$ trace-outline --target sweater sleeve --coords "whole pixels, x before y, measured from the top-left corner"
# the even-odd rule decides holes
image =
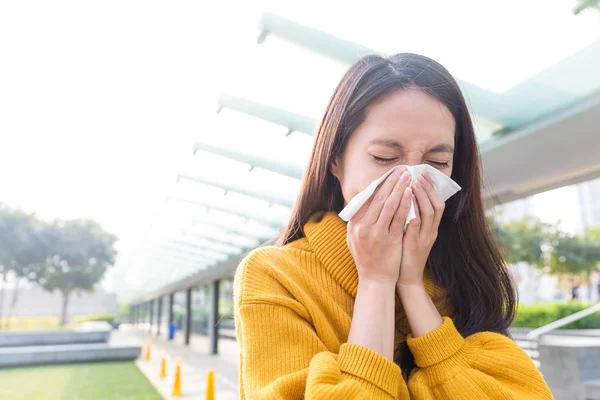
[[[236,272],[234,290],[236,335],[240,346],[240,396],[242,400],[267,399],[341,399],[345,400],[362,399],[409,399],[408,390],[400,369],[393,361],[370,349],[356,344],[342,343],[337,352],[329,351],[317,334],[311,322],[311,318],[305,307],[281,287],[278,291],[268,286],[274,281],[263,265],[256,265],[262,258],[255,255],[244,260]]]
[[[382,355],[368,348],[359,345],[346,343],[342,344],[337,354],[327,351],[310,324],[289,308],[268,304],[245,304],[239,308],[237,316],[240,328],[238,335],[241,351],[243,394],[245,399],[341,399],[345,400],[360,399],[408,399],[408,394],[398,366]],[[404,397],[399,397],[401,382],[404,387]]]
[[[407,339],[408,345],[415,358],[415,362],[418,368],[411,374],[408,385],[411,396],[416,400],[455,399],[551,400],[553,397],[541,374],[527,354],[509,338],[497,333],[489,332],[482,332],[463,338],[449,317],[443,317],[444,322],[439,328],[420,337],[415,338],[410,334]]]

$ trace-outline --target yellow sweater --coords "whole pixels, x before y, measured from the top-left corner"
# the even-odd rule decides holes
[[[236,272],[234,286],[236,335],[240,346],[240,399],[317,399],[321,400],[384,399],[418,400],[449,399],[463,400],[498,399],[553,399],[550,391],[531,359],[510,339],[497,333],[483,332],[465,338],[457,331],[444,306],[436,304],[445,321],[439,328],[421,337],[412,338],[400,304],[396,306],[396,343],[405,340],[414,356],[417,367],[405,383],[399,366],[379,353],[360,345],[346,343],[349,334],[358,282],[358,274],[346,242],[346,223],[333,213],[326,213],[321,221],[313,217],[305,226],[305,237],[281,247],[268,246],[256,249],[244,258]],[[426,275],[426,287],[431,296],[437,290]]]

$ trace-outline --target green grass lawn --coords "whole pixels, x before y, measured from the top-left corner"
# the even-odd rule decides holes
[[[0,399],[23,400],[146,400],[161,400],[161,397],[133,362],[105,362],[101,363],[30,367],[0,370]]]

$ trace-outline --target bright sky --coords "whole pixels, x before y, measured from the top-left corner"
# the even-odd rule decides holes
[[[406,2],[372,0],[352,6],[347,2],[304,1],[300,2],[268,1],[255,2],[239,1],[88,1],[3,1],[0,6],[0,202],[37,212],[45,218],[93,218],[120,237],[121,263],[129,264],[167,195],[172,195],[177,173],[211,171],[218,180],[233,173],[192,155],[192,146],[195,140],[209,140],[233,129],[247,147],[256,146],[250,122],[215,117],[217,96],[223,92],[251,98],[318,118],[345,67],[271,37],[262,45],[256,45],[257,25],[262,11],[272,11],[294,20],[384,52],[411,51],[425,54],[442,62],[455,76],[493,91],[502,92],[599,39],[598,16],[588,12],[576,17],[570,15],[575,1],[548,2],[543,0],[491,2],[474,1]],[[288,157],[302,164],[310,150],[310,138],[296,135]],[[282,183],[283,190],[294,191]]]

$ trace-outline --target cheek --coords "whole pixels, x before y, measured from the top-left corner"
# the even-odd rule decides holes
[[[342,192],[346,203],[348,202],[361,191],[367,188],[368,185],[376,179],[380,177],[381,174],[372,176],[363,172],[362,174],[345,174],[345,179],[342,180]]]

